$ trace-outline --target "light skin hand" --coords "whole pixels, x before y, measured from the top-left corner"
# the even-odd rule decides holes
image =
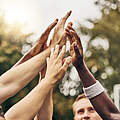
[[[58,81],[62,79],[65,74],[66,71],[71,61],[71,57],[67,57],[65,60],[64,65],[63,63],[63,59],[65,52],[65,46],[63,46],[61,51],[59,54],[59,45],[56,45],[55,50],[53,47],[51,50],[51,54],[49,58],[47,58],[47,69],[45,78],[47,81],[47,79],[51,80],[49,82],[54,86]]]
[[[59,70],[62,65],[63,61],[62,60],[65,53],[65,45],[63,48],[60,54],[58,55],[59,50],[59,46],[57,44],[54,50],[54,48],[51,49],[51,53],[50,58],[47,58],[47,71],[45,79],[46,80],[50,79],[51,80],[55,80],[56,78],[55,76],[57,75],[58,76],[58,75]],[[36,120],[40,120],[38,119],[42,120],[46,119],[47,120],[51,120],[52,118],[53,110],[53,106],[52,95],[53,89],[51,89],[46,98],[40,110],[39,109],[37,116],[33,119]],[[40,76],[41,76],[42,79],[45,75],[46,70],[44,68],[44,71],[42,71]],[[57,81],[53,82],[53,84],[51,81],[50,84],[52,84],[54,87],[54,84],[56,84]],[[64,74],[62,72],[62,76],[60,78],[58,77],[57,80],[60,80],[61,78]],[[46,77],[48,76],[49,78]],[[58,72],[56,72],[57,70]]]
[[[42,106],[46,97],[50,91],[55,85],[57,82],[63,78],[68,67],[71,62],[71,57],[67,57],[65,60],[64,64],[62,64],[63,62],[63,57],[65,53],[65,45],[62,49],[60,53],[59,52],[59,46],[55,46],[57,47],[51,50],[51,54],[49,58],[47,60],[47,69],[45,77],[30,93],[19,102],[15,105],[5,114],[5,118],[15,120],[20,120],[24,119],[25,120],[29,120],[33,118],[40,109]]]
[[[71,14],[71,11],[70,11],[58,22],[53,34],[53,36],[51,44],[53,46],[57,44],[61,45],[59,46],[62,47],[66,42],[65,37],[66,39],[66,33],[64,28],[66,21]]]

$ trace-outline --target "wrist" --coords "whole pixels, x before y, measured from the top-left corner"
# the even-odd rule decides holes
[[[42,80],[47,86],[48,87],[51,89],[55,86],[54,85],[51,79],[52,78],[48,78],[46,77]]]
[[[101,82],[97,81],[95,83],[85,88],[83,88],[83,90],[86,95],[89,99],[91,99],[99,95],[104,92],[104,88],[103,87],[100,83]]]
[[[86,67],[84,60],[80,63],[78,63],[74,65],[76,69],[80,71],[81,69],[82,71],[87,68]]]

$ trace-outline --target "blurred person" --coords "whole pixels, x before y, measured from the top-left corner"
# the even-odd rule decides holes
[[[93,107],[89,100],[86,96],[85,94],[82,94],[78,96],[73,104],[72,108],[73,106],[74,120],[102,120],[98,114]]]
[[[101,84],[97,81],[87,67],[84,60],[83,55],[83,50],[82,46],[81,41],[75,30],[73,29],[72,24],[73,23],[69,23],[66,29],[68,37],[70,41],[71,45],[70,53],[72,58],[72,63],[76,69],[82,82],[84,87],[84,91],[86,95],[89,99],[97,112],[101,117],[104,120],[120,120],[120,113],[117,108],[113,102],[109,97],[104,90],[104,89]]]
[[[39,54],[43,49],[46,44],[45,44],[48,38],[49,34],[52,29],[57,23],[58,20],[54,20],[56,21],[50,25],[42,35],[40,38],[40,40],[38,40],[36,45],[25,55],[23,56],[15,66],[1,76],[0,81],[0,90],[2,91],[0,95],[0,103],[1,103],[18,92],[21,89],[32,80],[33,76],[34,76],[40,71],[43,69],[46,63],[46,59],[49,55],[50,53],[50,49],[56,45],[57,44],[59,44],[61,48],[66,42],[66,34],[64,30],[64,26],[67,19],[70,16],[71,12],[70,10],[62,19],[61,19],[54,32],[51,44],[50,45],[47,49],[40,54]],[[0,114],[0,120],[4,119],[2,114]],[[60,32],[62,28],[62,30],[64,31]],[[27,60],[29,61],[25,62]],[[35,67],[30,67],[33,66]],[[24,74],[25,76],[22,75]],[[58,34],[57,32],[58,30]],[[27,59],[31,59],[29,60]],[[34,56],[36,57],[33,57]],[[26,63],[23,63],[24,62]],[[21,64],[22,63],[24,64]],[[19,65],[20,64],[22,65]],[[20,66],[17,66],[18,65]]]

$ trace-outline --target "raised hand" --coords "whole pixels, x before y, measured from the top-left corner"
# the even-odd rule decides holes
[[[83,64],[83,50],[80,38],[79,37],[76,32],[72,27],[72,23],[70,23],[72,22],[68,23],[66,30],[68,38],[70,41],[71,46],[70,47],[70,54],[72,58],[72,62],[75,67],[77,67]]]
[[[49,58],[47,58],[47,69],[46,74],[44,79],[47,80],[48,80],[49,83],[54,86],[57,82],[63,78],[68,67],[71,61],[71,57],[67,57],[64,62],[64,65],[63,62],[63,57],[65,53],[65,46],[63,46],[61,51],[59,54],[59,45],[56,45],[56,47],[51,49],[51,54]]]
[[[50,33],[53,28],[54,28],[58,21],[58,19],[56,19],[53,23],[48,26],[48,27],[41,36],[37,42],[33,47],[30,52],[31,52],[31,55],[34,56],[38,54],[42,51],[43,51],[46,46],[47,48],[46,43],[47,41]]]
[[[59,44],[60,48],[61,47],[66,43],[66,36],[67,38],[66,32],[64,28],[66,21],[71,14],[71,11],[70,11],[62,18],[61,19],[57,24],[57,25],[54,31],[52,40],[51,45],[53,45],[53,46],[57,44]]]
[[[58,21],[58,19],[56,19],[53,23],[49,25],[47,29],[45,31],[37,41],[35,45],[20,59],[14,66],[14,67],[26,61],[36,55],[43,51],[46,47],[47,49],[47,44],[46,43],[50,33],[53,28],[54,28]]]

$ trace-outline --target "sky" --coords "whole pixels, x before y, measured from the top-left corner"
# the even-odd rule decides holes
[[[10,24],[15,23],[13,22],[17,21],[23,24],[24,23],[26,24],[24,30],[23,28],[23,32],[34,32],[36,37],[40,36],[41,33],[46,29],[49,24],[53,22],[56,18],[60,19],[63,16],[70,10],[72,10],[72,13],[70,17],[67,22],[70,21],[72,21],[74,26],[77,26],[78,22],[82,23],[80,24],[88,24],[85,20],[88,18],[98,18],[98,20],[101,16],[99,9],[99,8],[94,5],[94,1],[96,0],[0,0],[0,10],[4,11],[5,13],[7,22]]]

